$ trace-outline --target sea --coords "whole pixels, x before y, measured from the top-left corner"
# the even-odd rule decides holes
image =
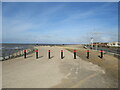
[[[11,55],[16,52],[21,51],[19,50],[29,49],[27,48],[32,49],[34,49],[32,48],[36,45],[34,44],[24,44],[10,43],[3,43],[1,44],[0,45],[0,60],[5,57]]]

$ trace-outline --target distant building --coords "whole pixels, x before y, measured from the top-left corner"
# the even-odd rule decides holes
[[[120,42],[111,42],[107,44],[107,46],[118,47],[120,47]]]
[[[99,42],[95,42],[94,41],[93,46],[97,46],[95,45],[100,46],[107,46],[108,43],[103,43]],[[91,45],[91,44],[90,43],[90,45]]]
[[[120,47],[120,42],[108,42],[110,43],[104,42],[106,43],[100,42],[94,42],[93,45],[94,48],[95,46],[102,47]],[[89,45],[92,46],[92,44],[87,44],[88,47]]]

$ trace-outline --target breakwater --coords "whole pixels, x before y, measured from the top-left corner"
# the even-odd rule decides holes
[[[35,48],[34,50],[34,45],[26,44],[4,44],[0,45],[2,46],[0,49],[0,60],[3,60],[1,61],[14,58],[19,57],[24,55],[24,50],[26,49],[27,50],[27,54],[29,54],[33,52],[34,52]]]

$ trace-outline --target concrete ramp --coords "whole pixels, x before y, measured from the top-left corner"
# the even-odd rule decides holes
[[[5,61],[3,61],[3,86],[1,87],[6,88],[102,88],[111,87],[111,83],[109,83],[110,80],[105,79],[105,71],[101,68],[98,66],[88,62],[81,60],[78,56],[77,59],[73,59],[73,53],[70,52],[62,48],[55,46],[49,47],[51,46],[39,46],[38,48],[39,52],[39,56],[37,60],[34,53],[32,54],[27,56],[26,60],[22,57],[17,58]],[[65,56],[62,60],[60,57],[60,51],[63,50],[64,50],[64,56]],[[51,50],[51,59],[48,59],[48,50]]]

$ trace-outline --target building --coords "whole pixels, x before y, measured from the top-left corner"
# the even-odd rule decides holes
[[[107,46],[118,47],[120,47],[120,42],[111,42],[107,44]]]
[[[95,42],[94,41],[93,46],[107,46],[108,43],[103,43],[99,42]],[[91,43],[90,45],[92,45]]]

